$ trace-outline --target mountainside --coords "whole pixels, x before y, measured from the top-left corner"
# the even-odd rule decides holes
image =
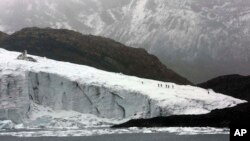
[[[250,101],[250,76],[232,75],[228,75],[224,76],[221,76],[208,81],[200,84],[197,86],[199,86],[206,89],[212,89],[217,92],[221,93],[234,97]]]
[[[25,28],[3,39],[0,43],[0,47],[10,50],[17,51],[22,51],[27,50],[29,53],[40,56],[44,56],[53,59],[64,61],[91,66],[104,70],[115,72],[123,73],[128,75],[132,75],[145,78],[158,80],[172,82],[179,84],[191,84],[189,81],[167,68],[154,56],[149,54],[143,49],[131,48],[107,38],[97,36],[87,35],[83,35],[80,33],[68,30],[58,29],[53,29],[47,28],[43,29],[39,28]]]
[[[202,82],[220,75],[230,74],[234,73],[248,75],[250,74],[250,52],[249,48],[250,24],[250,1],[244,0],[146,0],[57,0],[1,0],[0,5],[0,30],[8,33],[12,33],[25,27],[29,27],[34,26],[72,29],[87,34],[100,35],[111,38],[130,46],[145,48],[148,52],[156,55],[165,64],[190,80],[194,82]]]
[[[7,34],[0,31],[0,43],[5,37],[9,36]]]
[[[227,107],[232,107],[245,101],[213,92],[213,91],[191,86],[177,85],[177,84],[145,79],[123,75],[119,73],[115,73],[107,72],[86,66],[57,61],[35,56],[27,56],[36,60],[36,62],[16,59],[20,53],[0,49],[0,120],[11,120],[15,123],[25,123],[38,128],[47,127],[47,124],[52,127],[57,127],[66,124],[67,127],[76,126],[80,128],[90,125],[85,122],[95,122],[104,124],[108,121],[113,124],[115,120],[121,120],[135,118],[149,118],[159,116],[164,116],[184,114],[198,114],[207,113],[214,109],[219,109]],[[84,122],[78,125],[77,122]],[[114,119],[112,123],[110,119]]]

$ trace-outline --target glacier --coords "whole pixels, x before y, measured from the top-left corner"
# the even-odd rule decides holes
[[[73,127],[80,128],[110,125],[126,120],[134,118],[149,118],[159,116],[165,116],[183,114],[198,114],[207,113],[212,110],[235,106],[246,101],[227,96],[222,94],[216,93],[212,90],[208,90],[192,86],[179,85],[172,83],[139,78],[133,76],[129,76],[119,73],[113,73],[100,70],[91,67],[53,60],[42,57],[29,55],[38,62],[32,62],[16,59],[20,53],[8,51],[4,49],[0,49],[0,121],[9,120],[21,127],[25,126],[36,127],[63,127]]]

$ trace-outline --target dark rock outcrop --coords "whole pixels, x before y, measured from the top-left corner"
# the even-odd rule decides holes
[[[201,115],[180,115],[165,117],[159,117],[148,119],[141,119],[131,120],[125,123],[118,125],[113,126],[113,128],[135,127],[178,127],[176,126],[185,127],[229,127],[231,123],[232,124],[238,124],[242,123],[244,124],[248,124],[250,123],[249,118],[250,120],[250,104],[248,103],[244,103],[232,108],[228,108],[220,110],[215,110],[210,113]]]
[[[228,75],[224,76],[221,76],[208,81],[200,84],[198,84],[198,86],[206,89],[212,89],[216,92],[222,93],[233,97],[250,101],[250,76],[232,75]]]
[[[31,57],[27,56],[27,51],[26,50],[16,58],[19,60],[22,60],[34,62],[37,62],[37,60]]]
[[[68,30],[60,29],[42,28],[25,28],[5,38],[0,42],[0,46],[8,50],[15,51],[20,51],[27,50],[31,54],[42,56],[57,60],[64,61],[92,66],[104,70],[114,72],[120,72],[128,75],[132,75],[144,78],[159,80],[163,81],[174,82],[178,84],[191,84],[188,80],[182,77],[162,64],[156,57],[147,53],[144,49],[128,47],[122,44],[110,39],[102,37],[89,35],[83,35],[80,33]]]
[[[9,35],[0,31],[0,42],[5,38]]]

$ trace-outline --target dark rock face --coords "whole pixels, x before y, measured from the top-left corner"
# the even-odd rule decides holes
[[[227,95],[232,96],[237,98],[242,99],[249,101],[250,101],[250,76],[231,75],[227,75],[225,76],[221,76],[208,81],[197,85],[200,86],[200,87],[208,89],[208,88],[212,89],[216,92],[222,93]]]
[[[0,31],[0,43],[5,37],[9,36],[7,34]]]
[[[149,54],[143,49],[139,49],[128,47],[122,44],[110,39],[102,37],[89,35],[83,35],[80,33],[68,30],[47,28],[43,29],[39,28],[25,28],[5,38],[0,42],[0,46],[6,49],[14,51],[20,51],[27,50],[31,54],[42,56],[57,60],[64,61],[92,66],[104,70],[114,72],[120,72],[128,75],[132,75],[145,78],[158,80],[165,81],[174,82],[178,84],[191,84],[188,80],[182,77],[166,67],[159,61],[157,57]]]
[[[165,117],[159,117],[148,119],[142,119],[132,120],[122,124],[113,126],[114,128],[133,127],[173,127],[177,126],[186,127],[229,127],[231,123],[236,124],[242,123],[247,124],[245,123],[250,123],[249,118],[250,120],[250,104],[248,103],[244,103],[246,104],[241,104],[237,106],[232,108],[228,108],[220,110],[215,110],[208,114],[198,115],[181,115]]]

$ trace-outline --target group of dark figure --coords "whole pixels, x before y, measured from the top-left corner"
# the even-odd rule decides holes
[[[158,87],[163,87],[163,84],[158,84]],[[169,87],[171,86],[166,84],[165,87],[167,88],[171,88]],[[174,85],[172,85],[172,88],[174,88]],[[143,80],[141,83],[144,84]]]
[[[163,87],[163,84],[158,84],[158,87]],[[166,84],[165,87],[167,88],[171,88],[169,87],[171,86]],[[172,87],[173,88],[174,88],[173,84]]]

